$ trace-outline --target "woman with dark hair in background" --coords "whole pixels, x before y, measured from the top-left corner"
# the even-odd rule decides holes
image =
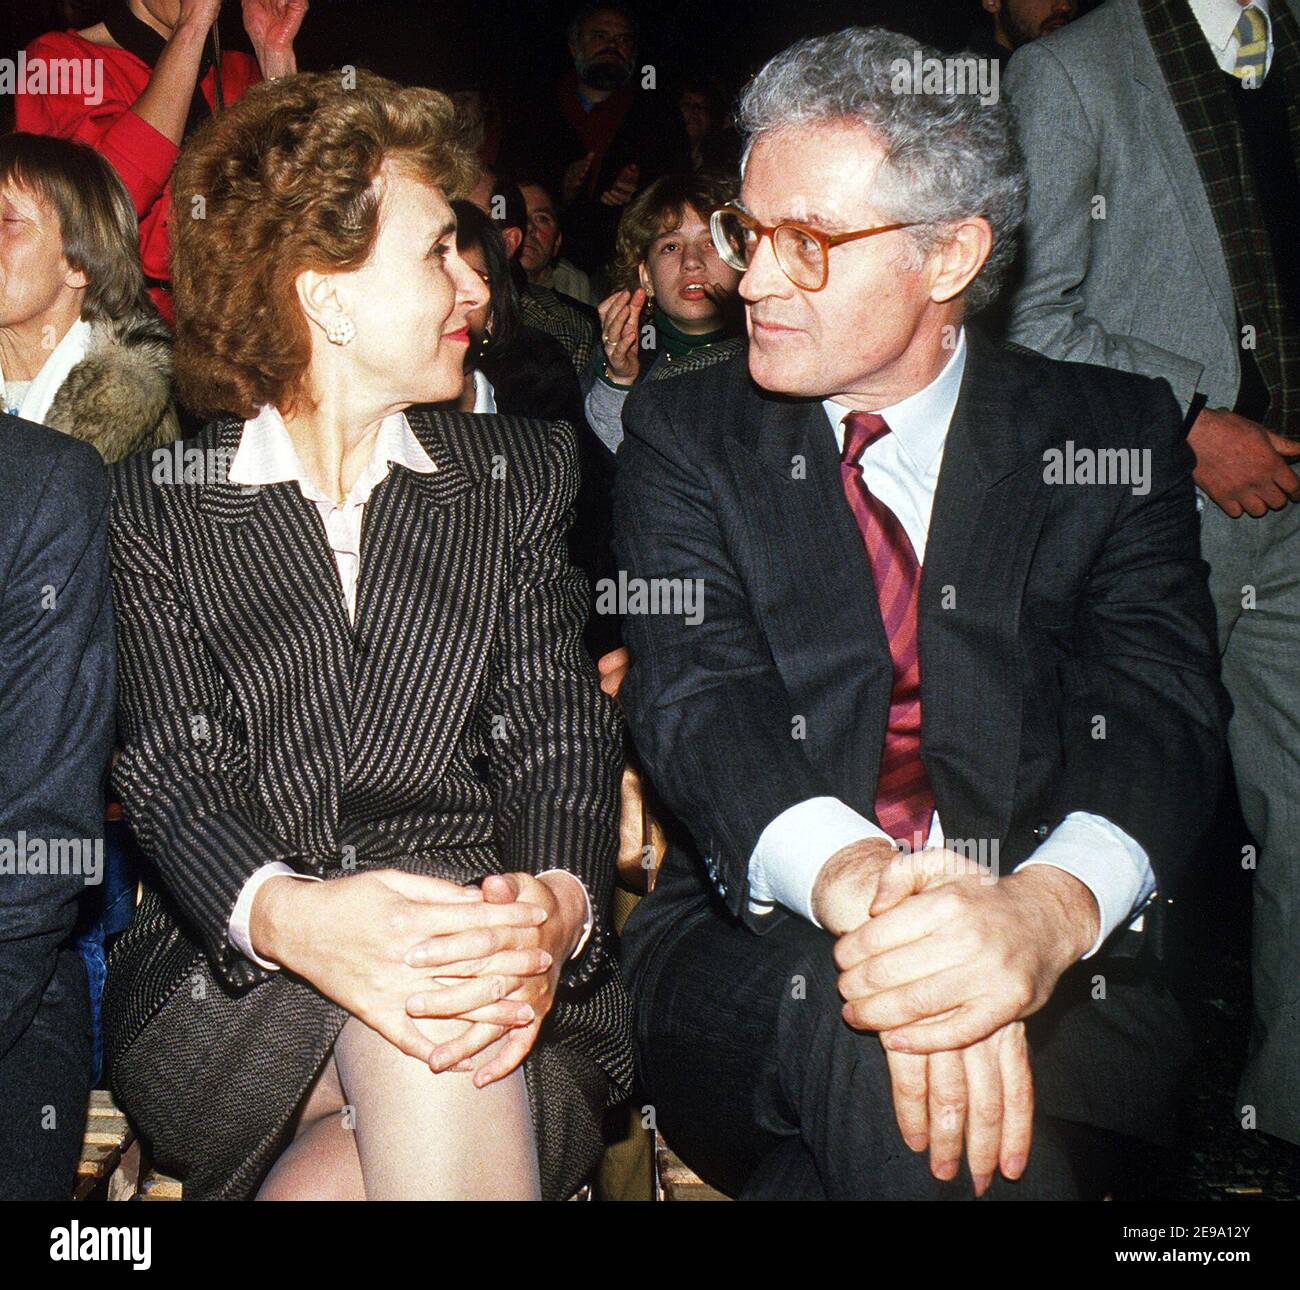
[[[524,322],[503,239],[492,220],[468,200],[451,203],[457,218],[457,251],[488,287],[488,298],[467,316],[472,343],[466,358],[467,378],[458,408],[479,412],[497,412],[566,422],[572,426],[577,442],[581,483],[575,502],[575,519],[569,535],[571,557],[588,576],[593,590],[601,579],[613,576],[613,560],[609,547],[614,457],[586,425],[580,386],[566,352],[557,340]],[[593,657],[599,658],[619,644],[618,618],[595,613],[594,598],[584,640]]]

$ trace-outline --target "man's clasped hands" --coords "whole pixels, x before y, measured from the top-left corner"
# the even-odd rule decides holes
[[[1085,884],[1062,870],[1042,863],[996,879],[972,860],[941,848],[901,853],[884,840],[869,839],[841,849],[820,870],[813,892],[813,914],[835,938],[834,954],[845,1022],[857,1029],[877,1032],[886,1054],[896,1117],[902,1136],[913,1151],[929,1151],[932,1174],[945,1182],[957,1176],[964,1145],[977,1196],[985,1193],[997,1171],[1016,1180],[1027,1166],[1032,1136],[1033,1090],[1024,1020],[1046,1002],[1064,971],[1086,953],[1097,937],[1099,915],[1095,899]]]

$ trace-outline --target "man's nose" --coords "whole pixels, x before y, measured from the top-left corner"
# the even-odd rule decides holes
[[[755,248],[749,265],[739,283],[738,292],[743,299],[751,303],[768,297],[789,295],[794,287],[777,263],[770,237],[762,237]]]

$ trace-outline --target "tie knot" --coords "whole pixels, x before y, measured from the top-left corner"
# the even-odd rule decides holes
[[[843,463],[854,464],[868,447],[890,432],[890,427],[880,414],[860,411],[849,413],[844,419],[845,430],[842,457]]]

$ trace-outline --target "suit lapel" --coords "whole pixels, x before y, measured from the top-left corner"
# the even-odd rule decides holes
[[[472,417],[410,409],[407,415],[413,430],[438,469],[427,475],[395,465],[373,493],[365,511],[355,630],[356,656],[353,671],[353,733],[347,774],[381,793],[391,774],[395,794],[409,793],[412,782],[434,782],[442,773],[459,739],[489,655],[504,569],[508,533],[503,488],[492,480],[489,454],[476,452],[482,445]],[[401,759],[392,756],[391,731],[410,725],[413,714],[424,723]]]
[[[968,352],[962,386],[945,445],[922,571],[918,627],[922,686],[922,754],[949,835],[1002,838],[1012,810],[1020,732],[1019,617],[1024,584],[1046,508],[1040,441],[1052,414],[1018,378],[1018,365],[999,361],[999,350],[968,326]],[[825,673],[836,679],[828,703],[833,763],[827,768],[845,802],[874,818],[874,793],[892,686],[892,664],[866,551],[843,493],[835,441],[820,402],[786,400],[759,393],[754,419],[756,434],[749,452],[738,439],[730,442],[751,483],[752,514],[774,569],[774,583],[798,599],[783,612],[793,614],[826,660]],[[763,467],[755,478],[754,456]]]
[[[874,791],[892,687],[892,663],[862,540],[844,496],[835,439],[820,401],[789,400],[758,392],[754,449],[740,457],[754,502],[753,521],[762,530],[775,585],[789,598],[777,611],[795,615],[802,640],[817,648],[821,671],[832,678],[818,721],[828,723],[830,760],[822,768],[834,778],[842,798],[861,813],[874,817]],[[754,454],[763,467],[754,481]]]
[[[308,821],[307,845],[322,853],[332,848],[350,708],[350,634],[338,576],[319,515],[294,482],[247,488],[225,481],[223,473],[203,486],[197,506],[210,520],[211,559],[228,571],[223,584],[241,587],[241,595],[213,606],[204,601],[195,608],[207,616],[203,626],[223,661],[226,678],[259,728],[285,731],[285,745],[278,753],[308,787],[311,799],[321,804]],[[231,420],[220,425],[216,446],[227,469],[239,444],[243,423]],[[285,703],[296,704],[303,694],[312,698],[286,712]],[[267,677],[277,678],[274,686],[264,684]]]
[[[934,501],[921,586],[918,629],[922,688],[922,752],[948,836],[1004,837],[1012,809],[1021,725],[1019,620],[1023,588],[1046,509],[1039,439],[1046,412],[1036,406],[1034,392],[1017,379],[1018,365],[998,361],[998,350],[968,327],[968,351],[960,394],[948,434]]]
[[[1127,45],[1133,60],[1133,76],[1139,94],[1140,133],[1152,140],[1185,223],[1188,242],[1193,248],[1226,330],[1236,331],[1236,307],[1228,268],[1222,250],[1222,240],[1206,194],[1202,176],[1136,4],[1127,16],[1130,29]]]
[[[289,728],[296,744],[285,749],[320,803],[321,835],[311,841],[322,849],[336,845],[328,822],[339,820],[347,784],[361,778],[377,793],[370,805],[380,807],[390,780],[395,799],[409,793],[413,775],[431,782],[445,769],[485,662],[494,629],[506,520],[499,489],[489,489],[491,455],[456,415],[408,411],[408,421],[439,469],[425,476],[395,465],[372,493],[364,511],[355,626],[349,623],[335,564],[319,514],[294,482],[248,489],[219,479],[203,488],[198,507],[213,522],[214,558],[223,562],[246,593],[209,626],[231,657],[252,665],[228,670],[245,706],[256,713],[286,695],[311,696],[296,721],[266,722],[267,728]],[[231,421],[220,426],[216,446],[228,466],[239,443],[243,423]],[[411,716],[425,720],[400,758],[393,755],[392,731],[412,729]],[[270,675],[282,683],[270,688],[245,681]]]

